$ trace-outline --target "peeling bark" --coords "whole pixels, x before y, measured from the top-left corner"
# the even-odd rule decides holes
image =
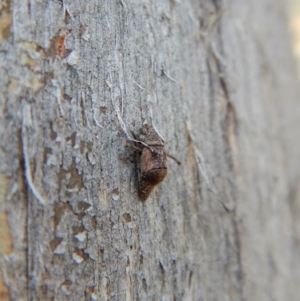
[[[300,153],[300,139],[299,84],[290,51],[287,24],[282,1],[269,0],[227,1],[124,1],[15,1],[3,0],[0,4],[0,87],[1,121],[0,174],[1,189],[0,198],[1,261],[0,300],[274,300],[298,300],[300,277],[299,243],[300,239],[300,172],[297,164]],[[137,133],[145,121],[154,126],[166,142],[164,148],[182,162],[181,167],[169,160],[168,175],[144,203],[139,199],[136,157],[121,142],[133,133]]]

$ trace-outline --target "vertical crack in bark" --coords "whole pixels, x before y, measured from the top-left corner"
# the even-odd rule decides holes
[[[229,92],[226,83],[223,78],[220,81],[222,90],[226,100],[227,101],[226,112],[223,128],[225,144],[228,152],[230,156],[229,166],[232,177],[235,178],[235,181],[230,181],[231,193],[234,204],[232,212],[232,223],[234,231],[234,241],[236,249],[237,262],[238,268],[236,275],[238,286],[238,291],[241,300],[244,300],[243,285],[243,272],[241,258],[241,247],[240,236],[237,218],[237,177],[239,173],[238,162],[237,160],[238,150],[236,139],[237,131],[237,122],[235,109],[232,103],[229,99]]]
[[[19,163],[21,175],[21,185],[20,189],[22,193],[23,191],[24,200],[26,203],[26,217],[25,232],[26,248],[25,253],[26,251],[26,263],[25,265],[27,281],[27,300],[30,300],[30,291],[29,287],[30,271],[30,267],[29,260],[30,262],[29,245],[29,226],[28,222],[29,218],[29,191],[25,172],[26,174],[25,160],[23,154],[23,148],[22,129],[19,129],[18,134],[18,145],[19,159]]]
[[[231,192],[229,198],[232,198],[233,202],[233,206],[227,206],[227,204],[221,201],[226,212],[229,214],[233,229],[233,236],[236,254],[237,265],[238,269],[236,273],[237,286],[237,292],[240,300],[244,300],[243,283],[243,272],[241,258],[241,245],[237,217],[237,185],[236,183],[239,172],[238,161],[237,162],[238,149],[236,139],[238,125],[234,106],[230,99],[230,93],[227,81],[229,75],[227,73],[226,67],[223,60],[212,41],[210,49],[211,50],[211,54],[208,59],[208,64],[209,76],[211,87],[212,99],[217,100],[221,117],[216,118],[220,118],[222,135],[225,147],[224,152],[228,157],[229,172],[232,178],[229,182]],[[216,106],[212,105],[211,111],[212,127],[216,112]],[[217,38],[220,39],[219,34]]]
[[[236,139],[238,123],[237,124],[236,112],[233,104],[230,98],[230,92],[227,80],[231,80],[226,68],[226,63],[223,58],[217,50],[216,45],[212,40],[210,47],[211,53],[211,63],[213,64],[216,74],[210,74],[211,78],[218,76],[219,81],[219,85],[218,89],[219,93],[218,97],[221,110],[221,125],[225,147],[224,153],[229,154],[229,170],[232,178],[229,182],[231,189],[231,196],[234,204],[229,213],[230,215],[234,233],[234,242],[236,247],[236,251],[238,270],[236,275],[238,286],[238,291],[241,300],[244,300],[243,285],[243,272],[241,258],[241,245],[237,217],[237,178],[240,172],[237,158],[238,154],[238,148]],[[220,32],[215,40],[223,51],[223,47]],[[216,1],[218,7],[219,1]],[[223,115],[225,119],[222,119]]]

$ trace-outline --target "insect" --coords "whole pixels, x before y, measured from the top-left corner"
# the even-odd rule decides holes
[[[55,53],[58,57],[63,58],[67,55],[67,50],[65,45],[65,41],[67,34],[71,32],[71,31],[69,28],[68,30],[64,30],[61,34],[56,37],[55,44]]]
[[[163,181],[167,174],[167,156],[171,157],[179,164],[181,164],[176,158],[168,154],[165,150],[164,141],[151,125],[144,124],[141,129],[141,133],[138,138],[138,142],[132,147],[137,150],[141,153],[140,159],[139,174],[139,194],[142,201],[146,201],[153,190],[157,185]]]
[[[141,134],[139,137],[139,139],[150,147],[147,147],[142,144],[141,156],[140,161],[140,168],[139,191],[142,201],[146,201],[149,196],[156,185],[163,181],[167,174],[167,158],[166,153],[164,147],[164,141],[156,132],[151,126],[144,124],[141,129]]]

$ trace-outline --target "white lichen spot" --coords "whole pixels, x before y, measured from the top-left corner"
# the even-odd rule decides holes
[[[96,161],[93,153],[91,151],[89,154],[88,152],[88,156],[89,162],[93,165],[97,164],[96,163]]]
[[[67,63],[72,66],[77,64],[79,59],[78,54],[77,55],[76,51],[72,51],[68,57],[67,58]]]
[[[60,255],[65,254],[66,250],[66,243],[67,242],[63,241],[54,249],[54,254]]]
[[[30,50],[27,50],[28,54],[32,59],[36,60],[40,58],[41,56],[39,52]]]
[[[94,154],[92,153],[88,153],[88,158],[91,164],[94,165],[96,164],[96,160]]]
[[[89,41],[90,39],[90,33],[89,35],[88,30],[86,30],[82,36],[82,39],[86,41]]]
[[[112,198],[114,201],[118,201],[119,199],[119,194],[112,194]]]
[[[93,210],[93,207],[91,203],[90,206],[90,207],[83,211],[86,212]],[[90,202],[85,201],[88,203]]]
[[[56,166],[58,165],[57,158],[57,156],[51,155],[48,154],[47,157],[46,165],[49,166],[51,165]]]
[[[72,259],[78,264],[80,264],[84,259],[82,257],[75,253],[72,254]]]
[[[113,87],[113,83],[112,85],[109,81],[106,80],[105,82],[110,89],[114,88]]]
[[[127,226],[129,229],[133,229],[134,228],[134,224],[132,222],[128,222],[127,225]]]
[[[11,188],[8,192],[6,196],[6,198],[9,202],[10,201],[13,195],[17,192],[18,188],[19,188],[17,183],[13,183],[12,187]]]
[[[77,184],[74,188],[66,189],[66,191],[73,193],[80,191],[79,190],[77,186]]]
[[[76,236],[75,234],[75,237],[78,241],[83,242],[86,240],[86,232],[84,231],[80,233],[79,232]]]
[[[61,137],[57,135],[56,140],[55,138],[55,142],[62,142],[62,137]]]

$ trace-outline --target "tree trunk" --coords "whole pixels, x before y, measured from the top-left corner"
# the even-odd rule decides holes
[[[2,0],[0,17],[1,149],[0,199],[1,259],[0,300],[218,300],[299,300],[300,290],[300,196],[299,179],[300,133],[299,88],[291,52],[283,0],[151,1],[147,0],[63,1],[16,1]],[[166,151],[182,162],[180,166],[168,158],[168,175],[144,203],[138,192],[139,172],[139,155],[123,145],[123,140],[138,134],[144,122],[153,126],[164,139]]]

